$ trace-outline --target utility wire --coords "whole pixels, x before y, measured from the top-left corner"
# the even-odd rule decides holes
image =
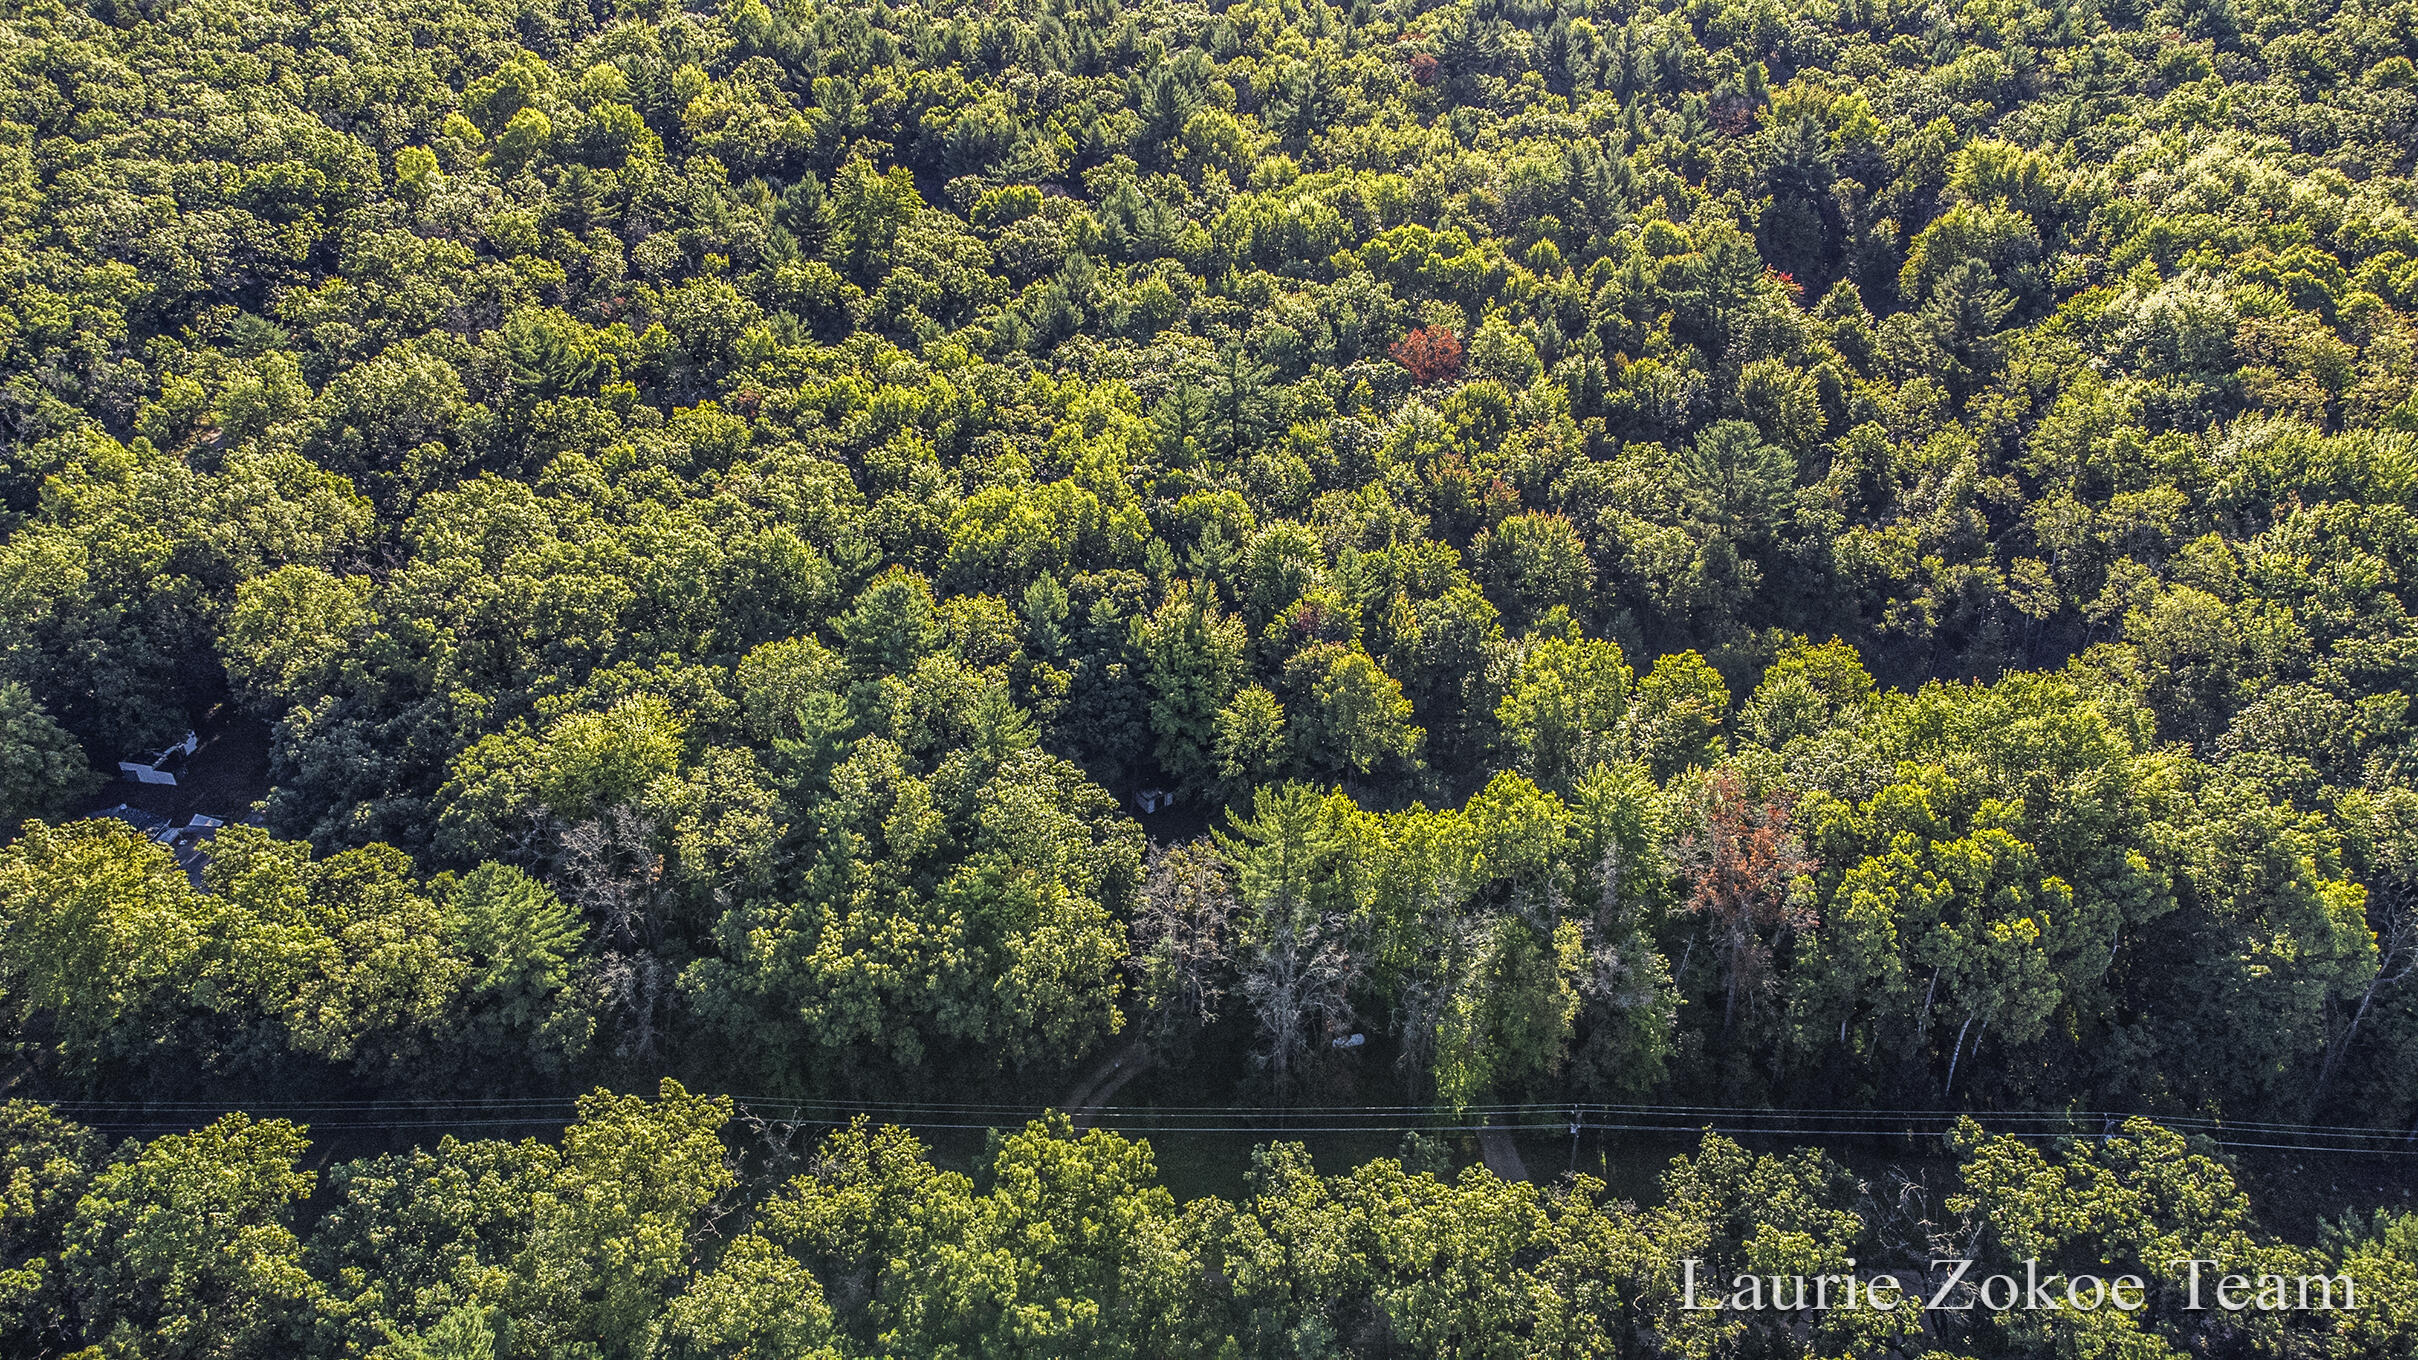
[[[1732,1136],[1881,1139],[1939,1137],[1965,1117],[1998,1132],[2032,1137],[2105,1135],[2121,1122],[2139,1115],[2176,1130],[2203,1134],[2221,1148],[2418,1156],[2401,1129],[2080,1110],[1990,1111],[1737,1107],[1589,1102],[1521,1102],[1475,1105],[1451,1112],[1424,1105],[1325,1105],[1276,1110],[1254,1106],[1102,1106],[1082,1111],[1086,1125],[1135,1136],[1441,1133],[1482,1131],[1636,1133],[1691,1137],[1708,1131]],[[245,1112],[262,1117],[292,1117],[319,1131],[515,1129],[552,1127],[572,1121],[577,1101],[568,1097],[478,1098],[260,1102]],[[994,1102],[808,1100],[736,1095],[732,1100],[759,1116],[785,1117],[791,1122],[836,1126],[860,1115],[912,1129],[951,1131],[999,1128],[1048,1113],[1029,1105]],[[63,1114],[90,1113],[92,1128],[113,1133],[172,1131],[233,1110],[221,1103],[67,1100],[50,1103]]]
[[[2147,1118],[2167,1128],[2201,1128],[2400,1137],[2405,1131],[2391,1127],[2234,1120],[2136,1110],[1952,1110],[1901,1108],[1752,1107],[1553,1101],[1471,1104],[1458,1113],[1505,1116],[1591,1114],[1785,1122],[1813,1118],[1881,1123],[1972,1119],[1989,1123],[2020,1121],[2074,1125]],[[1444,1109],[1431,1104],[1310,1105],[1283,1107],[1239,1105],[1105,1105],[1086,1107],[1086,1118],[1141,1115],[1163,1120],[1247,1116],[1279,1120],[1318,1117],[1433,1115]],[[892,1111],[931,1112],[1036,1117],[1050,1109],[1025,1103],[921,1100],[846,1100],[736,1094],[726,1097],[752,1108],[875,1114]],[[327,1112],[544,1109],[575,1109],[576,1097],[403,1098],[329,1101],[264,1100],[242,1109]],[[38,1102],[58,1111],[239,1112],[223,1101],[111,1101],[65,1098]]]

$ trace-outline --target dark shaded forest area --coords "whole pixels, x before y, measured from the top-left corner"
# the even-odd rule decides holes
[[[2359,1203],[2294,1244],[2263,1230],[2211,1127],[2418,1126],[2418,635],[2403,599],[2418,558],[2418,8],[2408,0],[1573,0],[668,4],[658,0],[8,0],[0,9],[0,969],[17,1101],[0,1110],[0,1350],[80,1357],[2005,1356],[2405,1357],[2418,1348],[2418,1215]],[[1046,1101],[1123,1054],[1238,1110],[1376,1104],[1456,1119],[1517,1101],[1971,1114],[1922,1177],[1888,1186],[1815,1150],[1761,1153],[1709,1134],[1640,1208],[1580,1175],[1544,1187],[1453,1167],[1433,1143],[1321,1175],[1298,1144],[1263,1146],[1241,1197],[1174,1201],[1145,1143],[1053,1118],[996,1138],[968,1175],[875,1123],[766,1141],[723,1094],[818,1102]],[[1683,1312],[1678,1274],[1927,1268],[1941,1254],[2148,1279],[2143,1311],[1933,1315]],[[298,1123],[239,1114],[115,1146],[64,1102],[494,1101],[590,1091],[560,1139],[466,1138],[322,1165]],[[266,799],[197,846],[94,812],[129,795],[103,776],[202,729],[268,732]],[[2195,1311],[2177,1291],[2179,1257],[2359,1279],[2354,1312]],[[1994,1111],[2143,1114],[2063,1142],[1989,1132]]]

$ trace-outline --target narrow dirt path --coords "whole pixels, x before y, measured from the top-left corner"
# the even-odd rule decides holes
[[[1487,1169],[1499,1178],[1508,1181],[1526,1181],[1531,1178],[1508,1130],[1490,1126],[1480,1130],[1479,1137],[1482,1159]]]
[[[1138,1038],[1102,1061],[1058,1103],[1058,1107],[1068,1112],[1077,1127],[1083,1127],[1091,1115],[1108,1102],[1125,1083],[1154,1065],[1154,1056],[1146,1043]]]

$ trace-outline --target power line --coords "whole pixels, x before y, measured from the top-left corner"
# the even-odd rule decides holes
[[[1512,1116],[1571,1113],[1783,1122],[1811,1118],[1885,1123],[1971,1119],[1993,1123],[2023,1121],[2076,1126],[2144,1118],[2168,1128],[2201,1128],[2400,1137],[2405,1131],[2391,1127],[2236,1120],[2138,1110],[1948,1110],[1899,1107],[1754,1107],[1557,1101],[1473,1103],[1451,1113]],[[392,1098],[369,1100],[264,1100],[242,1108],[218,1101],[54,1099],[37,1102],[57,1110],[230,1113],[259,1111],[332,1112],[540,1109],[575,1109],[577,1096],[543,1097]],[[1273,1107],[1262,1105],[1106,1105],[1085,1107],[1086,1118],[1138,1114],[1166,1120],[1248,1115],[1277,1120],[1323,1117],[1436,1115],[1449,1109],[1432,1104],[1364,1104]],[[1038,1117],[1053,1109],[1025,1103],[924,1100],[851,1100],[730,1093],[723,1097],[751,1107],[871,1114],[899,1111]]]
[[[1509,1102],[1467,1106],[1454,1112],[1428,1105],[1322,1105],[1272,1109],[1247,1105],[1101,1106],[1080,1112],[1086,1125],[1130,1136],[1458,1133],[1482,1131],[1632,1133],[1690,1137],[1709,1132],[1727,1136],[1878,1139],[1939,1138],[1967,1117],[1997,1133],[2033,1137],[2104,1137],[2123,1121],[2142,1117],[2173,1130],[2199,1134],[2220,1147],[2246,1150],[2418,1155],[2400,1128],[2219,1120],[2200,1116],[2076,1110],[1951,1111],[1898,1109],[1783,1108],[1588,1102]],[[239,1111],[220,1103],[69,1100],[50,1103],[63,1114],[90,1113],[96,1130],[124,1134],[178,1130],[227,1113],[293,1118],[319,1132],[549,1128],[574,1120],[578,1101],[570,1096],[267,1102]],[[819,1125],[839,1125],[860,1116],[920,1131],[967,1131],[1021,1124],[1051,1111],[1005,1102],[869,1101],[732,1096],[731,1100],[752,1113]]]

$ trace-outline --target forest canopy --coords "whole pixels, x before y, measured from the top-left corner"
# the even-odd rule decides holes
[[[1162,1355],[2407,1354],[2418,1218],[2381,1210],[2294,1246],[2261,1230],[2220,1152],[2149,1121],[2053,1148],[1987,1131],[1992,1111],[2126,1111],[2175,1121],[2407,1129],[2418,1122],[2418,629],[2404,605],[2418,547],[2418,22],[2411,0],[1722,0],[988,1],[336,0],[6,0],[0,27],[0,981],[19,1102],[0,1117],[0,1350],[120,1356]],[[960,1169],[872,1124],[766,1154],[724,1091],[831,1103],[1052,1095],[1127,1060],[1254,1110],[1356,1102],[1459,1115],[1517,1101],[1966,1113],[1920,1209],[1825,1157],[1705,1139],[1642,1210],[1583,1176],[1543,1188],[1404,1157],[1320,1175],[1297,1144],[1264,1147],[1244,1198],[1173,1202],[1144,1143],[1043,1121]],[[2164,1262],[2204,1250],[2378,1280],[2379,1311],[2346,1321],[2146,1314],[1885,1338],[1671,1313],[1675,1260],[1766,1270],[1894,1260],[1954,1231],[2008,1260]],[[243,1113],[118,1147],[44,1100],[261,1108],[302,1093],[401,1101],[590,1091],[559,1141],[460,1140],[320,1165],[301,1126]],[[102,776],[201,729],[266,733],[268,778],[197,856],[106,815]]]

